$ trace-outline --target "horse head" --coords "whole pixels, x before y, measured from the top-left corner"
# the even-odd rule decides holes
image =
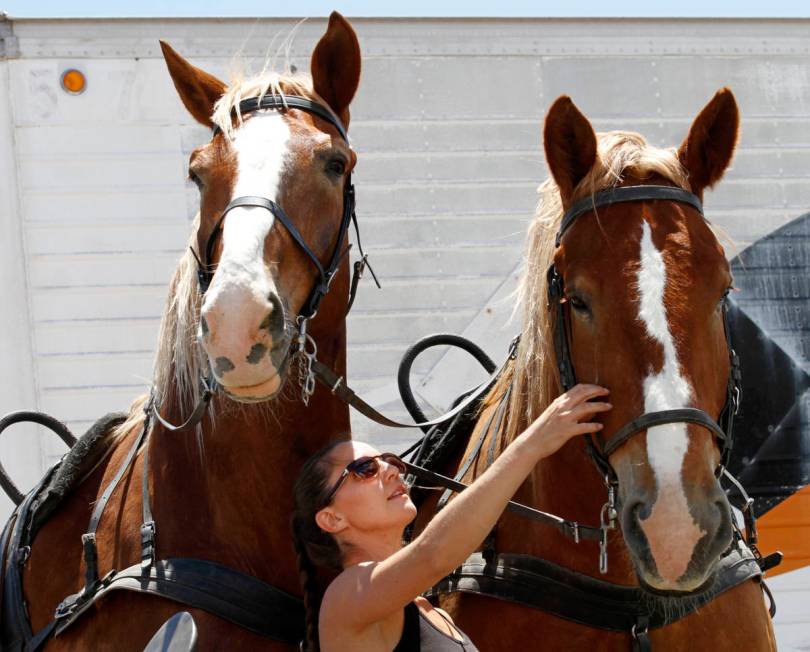
[[[288,375],[291,346],[297,318],[312,318],[318,307],[313,292],[325,292],[329,284],[324,273],[331,261],[340,262],[346,250],[346,205],[353,200],[350,177],[356,158],[344,135],[349,123],[349,106],[360,80],[360,49],[354,30],[342,16],[334,12],[311,57],[311,75],[269,73],[227,86],[216,77],[190,64],[165,43],[161,43],[168,69],[183,104],[196,121],[213,130],[212,140],[191,153],[188,175],[200,189],[200,210],[191,248],[199,263],[203,300],[199,308],[198,336],[214,378],[227,395],[240,402],[263,401],[278,394]],[[257,105],[246,112],[244,101],[269,97],[279,100],[273,106]],[[315,110],[307,110],[285,100],[289,95],[316,104]]]
[[[615,448],[610,447],[611,437],[642,414],[685,408],[699,409],[717,420],[727,401],[730,365],[724,318],[724,300],[733,283],[723,249],[699,209],[703,191],[721,178],[733,155],[738,133],[738,109],[731,91],[722,88],[696,118],[680,148],[667,150],[650,147],[639,134],[620,132],[596,134],[588,120],[567,97],[560,97],[549,110],[544,127],[545,156],[558,191],[560,213],[606,189],[646,185],[667,186],[688,191],[694,202],[648,198],[590,208],[562,234],[552,262],[564,284],[563,305],[564,324],[555,323],[553,328],[566,330],[577,381],[598,383],[609,388],[614,409],[605,416],[603,433],[594,443],[597,452],[607,450],[606,470],[618,482],[619,522],[640,583],[653,591],[679,593],[698,591],[710,581],[715,564],[732,541],[731,509],[715,475],[721,462],[722,442],[706,426],[680,421],[642,427]]]

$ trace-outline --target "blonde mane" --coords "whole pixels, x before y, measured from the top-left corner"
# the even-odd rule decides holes
[[[196,247],[196,235],[200,221],[199,212],[194,220],[188,245],[178,264],[171,281],[159,331],[157,349],[153,370],[152,393],[157,406],[173,393],[182,414],[190,414],[201,397],[200,378],[207,373],[207,363],[204,352],[197,342],[197,332],[202,301],[197,278],[197,263],[190,247]],[[212,121],[230,140],[242,122],[238,104],[244,99],[263,96],[270,93],[283,98],[285,94],[304,96],[327,105],[313,90],[309,74],[287,72],[283,73],[266,71],[248,78],[234,78],[224,94],[214,106]],[[149,399],[148,394],[137,398],[129,408],[127,419],[115,430],[113,437],[117,440],[143,424],[144,407]],[[201,429],[197,428],[198,441],[202,452]],[[213,419],[213,401],[208,411]]]
[[[546,273],[553,260],[556,235],[564,212],[559,189],[550,176],[538,189],[539,199],[537,210],[529,228],[525,248],[525,266],[518,286],[516,311],[522,316],[521,338],[516,358],[497,382],[484,401],[485,407],[499,400],[511,385],[512,391],[509,401],[506,430],[501,435],[503,444],[511,441],[535,419],[561,391],[552,341],[555,313],[548,311]],[[685,190],[690,190],[686,172],[679,161],[675,148],[661,149],[652,146],[638,133],[616,131],[597,134],[598,150],[597,162],[589,173],[575,188],[573,201],[615,186],[628,174],[643,178],[658,174]]]

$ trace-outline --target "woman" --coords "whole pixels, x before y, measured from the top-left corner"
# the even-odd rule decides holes
[[[540,459],[554,453],[573,436],[597,432],[603,426],[588,419],[613,407],[609,403],[589,400],[605,396],[609,391],[596,385],[579,385],[556,399],[534,423],[511,443],[489,469],[446,506],[410,544],[402,546],[403,530],[417,514],[402,477],[405,468],[395,455],[378,452],[368,444],[352,441],[336,443],[315,455],[304,466],[295,487],[296,507],[292,522],[307,612],[307,632],[303,647],[304,651],[341,652],[408,652],[412,650],[473,652],[476,648],[442,611],[433,607],[419,595],[458,566],[481,544],[526,476]],[[340,571],[321,598],[316,579],[316,566],[325,566]]]

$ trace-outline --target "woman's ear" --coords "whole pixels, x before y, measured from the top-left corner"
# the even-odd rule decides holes
[[[316,513],[315,518],[316,524],[324,531],[330,534],[336,534],[343,530],[347,527],[344,516],[329,506],[322,509]]]

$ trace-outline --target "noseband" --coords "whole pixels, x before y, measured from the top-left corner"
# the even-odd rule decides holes
[[[674,423],[690,423],[702,426],[711,432],[717,440],[721,451],[721,461],[716,472],[719,477],[727,463],[733,443],[733,419],[738,410],[740,398],[741,378],[739,359],[731,343],[728,321],[728,299],[724,298],[722,304],[724,330],[729,354],[730,366],[726,400],[717,421],[703,410],[692,407],[658,411],[645,413],[627,423],[607,440],[602,447],[598,447],[591,435],[586,436],[586,445],[591,458],[610,484],[617,483],[616,473],[608,460],[610,456],[636,435],[652,427]],[[580,216],[605,206],[621,203],[656,200],[682,203],[693,208],[703,215],[702,203],[697,196],[682,189],[668,186],[644,185],[616,188],[596,193],[577,202],[563,216],[555,242],[558,248],[564,234]],[[549,309],[556,310],[556,324],[554,330],[554,347],[562,387],[565,392],[576,384],[569,334],[571,330],[570,310],[566,309],[564,280],[553,263],[547,273]]]

